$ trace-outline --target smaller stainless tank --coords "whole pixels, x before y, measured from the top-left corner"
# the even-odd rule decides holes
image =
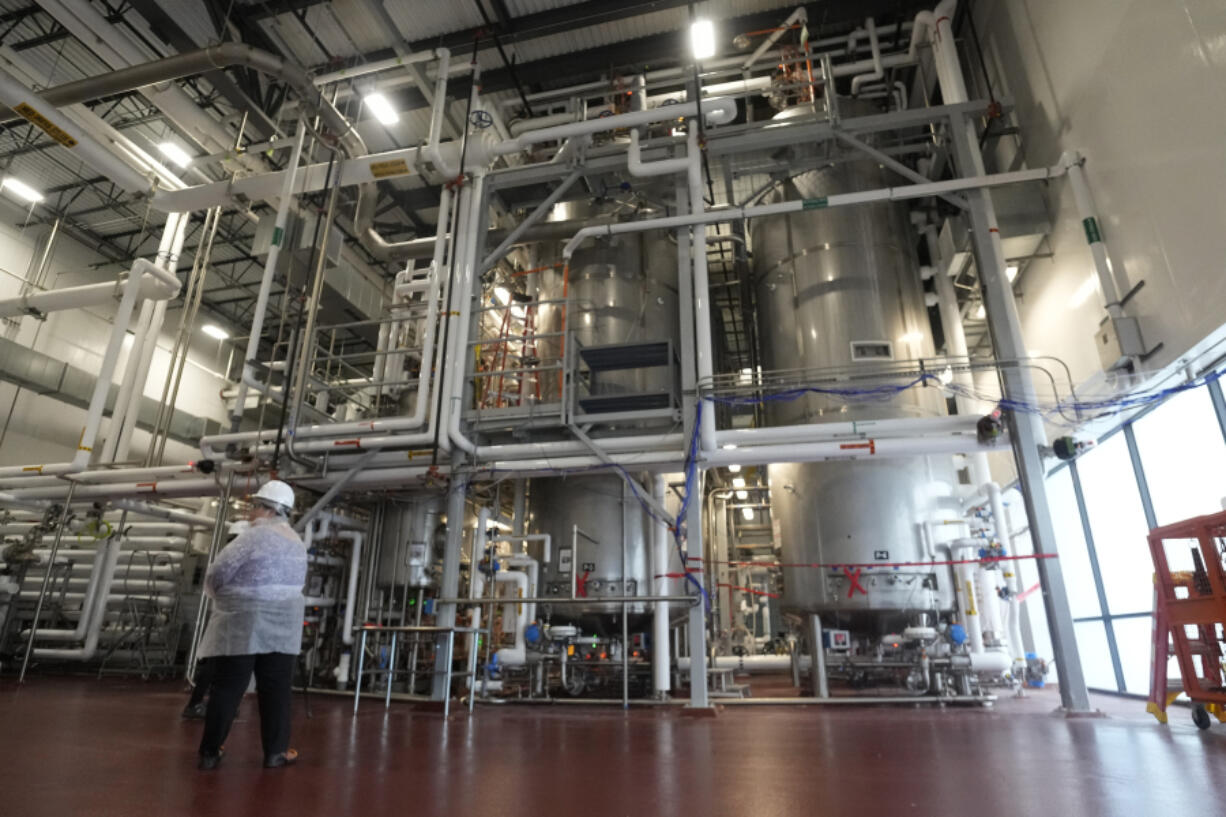
[[[537,529],[551,536],[552,553],[550,561],[542,567],[542,596],[570,597],[573,584],[591,603],[546,605],[540,611],[554,623],[579,625],[585,634],[621,634],[621,603],[600,603],[599,598],[651,595],[648,546],[651,535],[651,521],[620,475],[601,475],[533,480],[531,487],[531,506]],[[648,606],[640,603],[627,605],[627,620],[632,633],[647,624]]]

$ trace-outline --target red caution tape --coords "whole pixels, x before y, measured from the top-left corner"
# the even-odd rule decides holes
[[[1031,595],[1040,589],[1041,585],[1038,581],[1035,584],[1018,595],[1019,602],[1024,600]]]
[[[701,561],[705,564],[713,565],[718,564],[745,567],[808,568],[819,569],[845,570],[851,568],[869,569],[878,568],[921,568],[967,564],[987,564],[1020,560],[1057,558],[1058,554],[1029,554],[1023,555],[978,558],[974,559],[948,560],[917,562],[826,563],[797,563],[707,560],[697,556],[686,557],[692,561]]]
[[[779,595],[751,588],[725,583],[720,583],[716,586],[733,590],[737,590],[754,595],[772,598],[780,598]]]

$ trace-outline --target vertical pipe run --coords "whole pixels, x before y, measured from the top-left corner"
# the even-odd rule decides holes
[[[653,679],[653,692],[657,698],[665,698],[670,690],[669,609],[669,602],[656,602],[653,608],[653,634],[651,647]],[[653,559],[654,593],[659,596],[668,595],[668,579],[663,575],[669,573],[670,546],[668,529],[664,518],[653,518]],[[658,474],[653,477],[653,497],[658,505],[663,506],[668,482],[664,476]]]
[[[829,698],[829,693],[823,637],[823,626],[819,615],[815,613],[810,616],[809,634],[812,654],[811,669],[814,697],[823,698]]]

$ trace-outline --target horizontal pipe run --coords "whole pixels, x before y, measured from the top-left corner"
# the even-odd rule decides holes
[[[834,194],[823,198],[798,200],[747,207],[716,207],[701,213],[588,227],[577,232],[566,245],[562,257],[569,259],[581,243],[589,238],[655,230],[673,230],[694,225],[703,225],[746,220],[757,217],[774,216],[814,209],[824,209],[885,201],[897,201],[928,197],[944,193],[1001,186],[1032,181],[1050,180],[1064,175],[1067,169],[1062,164],[1049,167],[964,178],[841,194]]]

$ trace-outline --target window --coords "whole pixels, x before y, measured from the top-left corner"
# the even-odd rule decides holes
[[[1150,413],[1136,421],[1133,426],[1157,522],[1164,525],[1222,510],[1222,500],[1226,495],[1226,446],[1208,389],[1198,388],[1177,394]]]
[[[1048,496],[1059,556],[1058,561],[1067,590],[1071,612],[1075,619],[1102,615],[1077,501],[1072,482],[1071,471],[1067,468],[1062,468],[1047,479]]]
[[[1152,616],[1134,617],[1114,619],[1112,624],[1125,682],[1125,692],[1142,695],[1148,695],[1150,686],[1150,669],[1152,653],[1153,621]],[[1178,678],[1180,673],[1173,654],[1168,671],[1168,678]]]
[[[1148,529],[1135,475],[1124,434],[1113,435],[1078,461],[1077,468],[1099,569],[1104,588],[1108,612],[1115,615],[1151,611],[1153,602],[1152,563],[1147,542]]]
[[[1118,691],[1111,654],[1107,640],[1104,622],[1098,620],[1074,623],[1075,633],[1083,670],[1087,685],[1091,688],[1112,691]]]

